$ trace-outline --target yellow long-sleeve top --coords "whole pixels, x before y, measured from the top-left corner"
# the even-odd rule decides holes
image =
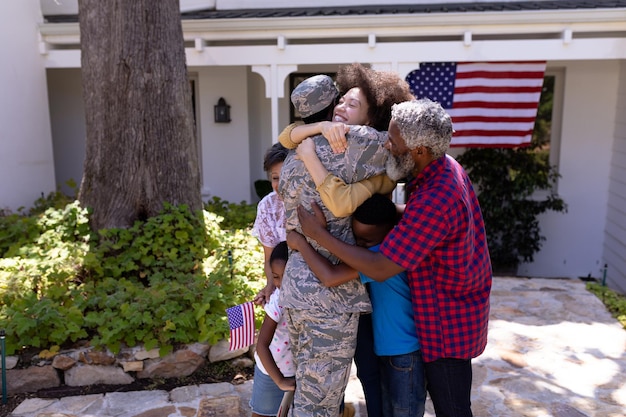
[[[361,181],[356,183],[348,184],[338,177],[329,173],[321,184],[316,187],[324,204],[336,217],[344,217],[352,214],[358,206],[374,194],[388,194],[395,188],[396,182],[392,180],[385,174],[381,174]],[[291,132],[298,124],[294,123],[287,126],[280,134],[278,138],[279,142],[288,149],[294,149],[299,145],[291,140]]]

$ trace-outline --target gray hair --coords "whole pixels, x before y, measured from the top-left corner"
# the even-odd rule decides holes
[[[451,118],[439,103],[426,99],[419,99],[421,100],[403,102],[392,106],[392,120],[394,120],[408,148],[412,150],[419,146],[423,146],[429,149],[434,158],[438,158],[444,155],[447,151],[449,147],[453,131]]]

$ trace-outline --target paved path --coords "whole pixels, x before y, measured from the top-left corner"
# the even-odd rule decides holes
[[[592,294],[586,291],[584,283],[578,280],[495,278],[492,292],[489,342],[485,353],[474,361],[474,385],[472,396],[474,414],[478,417],[626,417],[626,331],[606,311],[602,303]],[[132,393],[114,393],[66,398],[58,400],[40,399],[28,399],[15,409],[11,417],[199,417],[207,415],[202,413],[203,400],[214,397],[239,402],[240,416],[249,416],[248,402],[252,381],[242,385],[216,384],[184,387],[171,391],[143,391]],[[354,374],[346,392],[346,401],[356,404],[357,417],[366,417],[362,391]],[[426,416],[433,417],[432,404],[428,400]]]

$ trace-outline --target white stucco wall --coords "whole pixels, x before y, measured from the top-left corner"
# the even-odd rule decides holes
[[[37,23],[42,21],[38,0],[4,1],[0,18],[0,55],[3,61],[0,67],[0,150],[0,208],[9,208],[14,210],[21,206],[28,207],[42,194],[47,194],[55,189],[55,181],[45,72],[43,58],[39,53]]]
[[[246,86],[246,68],[213,67],[190,70],[190,77],[197,82],[196,97],[198,124],[198,135],[203,183],[203,200],[217,196],[232,202],[252,201],[253,188],[250,182],[250,161],[251,155],[248,134],[248,96]],[[86,135],[80,69],[70,68],[66,69],[49,69],[47,74],[50,102],[50,115],[51,119],[56,177],[63,189],[70,191],[63,184],[68,180],[73,179],[79,184],[82,177]],[[222,96],[231,107],[232,123],[222,124],[214,123],[214,106]],[[262,154],[254,156],[262,165]]]
[[[250,158],[248,134],[248,120],[247,71],[245,67],[206,67],[192,70],[198,75],[198,112],[200,116],[200,142],[202,161],[203,195],[204,200],[213,196],[218,196],[223,199],[237,203],[243,200],[250,201],[252,192],[250,181]],[[231,107],[231,115],[232,123],[214,123],[214,107],[222,96]]]
[[[533,276],[560,277],[600,276],[603,264],[602,249],[607,210],[609,174],[615,124],[619,61],[578,61],[574,62],[549,63],[550,66],[563,66],[565,70],[565,88],[559,170],[562,176],[558,185],[558,192],[568,205],[568,212],[564,214],[550,212],[541,216],[541,231],[547,238],[541,251],[536,255],[533,263],[520,265],[519,274]]]

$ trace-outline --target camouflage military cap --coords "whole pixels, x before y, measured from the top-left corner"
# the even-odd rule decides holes
[[[338,95],[338,92],[331,77],[324,75],[318,75],[307,78],[295,87],[291,95],[291,100],[295,108],[300,114],[302,118],[306,118],[323,110],[333,103]]]

